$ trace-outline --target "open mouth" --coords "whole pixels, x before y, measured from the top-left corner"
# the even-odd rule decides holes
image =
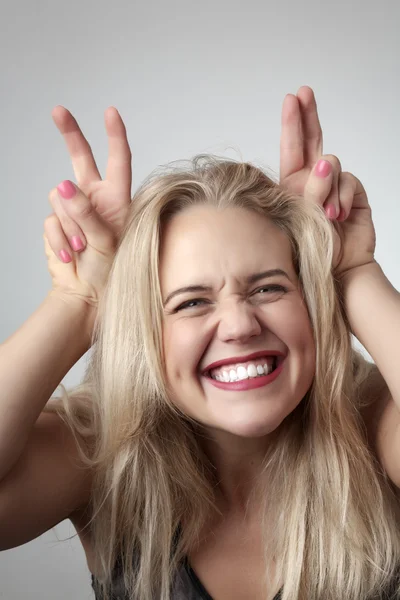
[[[261,373],[259,372],[255,375],[248,375],[248,379],[256,379],[260,377],[264,377],[267,375],[271,375],[279,366],[285,359],[287,357],[283,356],[274,356],[273,358],[271,371],[268,368],[268,373],[263,372]],[[206,371],[203,375],[211,379],[215,379],[217,378],[211,376],[211,371]],[[243,378],[239,377],[238,377],[237,381],[239,381]]]

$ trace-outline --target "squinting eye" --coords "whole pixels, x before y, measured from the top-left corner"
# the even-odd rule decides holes
[[[177,312],[185,308],[192,308],[192,307],[188,305],[198,302],[204,302],[204,300],[198,299],[192,299],[192,300],[185,302],[178,306],[174,311],[175,312]]]
[[[284,287],[284,286],[273,284],[275,285],[265,286],[264,286],[255,291],[258,293],[262,290],[267,290],[280,291],[287,292],[287,288]]]

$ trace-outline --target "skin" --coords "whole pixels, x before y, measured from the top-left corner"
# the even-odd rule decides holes
[[[315,348],[310,320],[292,260],[289,239],[268,219],[243,208],[231,208],[221,211],[205,205],[191,207],[176,215],[164,228],[160,256],[160,281],[163,301],[175,290],[186,285],[203,284],[212,286],[212,292],[184,292],[173,298],[164,306],[163,337],[166,375],[173,403],[204,426],[206,437],[199,438],[219,475],[221,502],[225,510],[239,514],[243,511],[273,432],[301,401],[311,385],[315,372]],[[265,386],[245,391],[228,391],[216,388],[200,371],[217,360],[246,355],[256,351],[273,349],[287,354],[283,370],[276,380]],[[273,268],[281,268],[289,275],[290,281],[284,275],[263,279],[249,286],[244,280],[248,275]],[[278,284],[286,287],[287,292],[269,290],[264,286]],[[196,300],[196,302],[176,311],[184,302]]]

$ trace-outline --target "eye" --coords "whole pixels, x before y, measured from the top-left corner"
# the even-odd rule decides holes
[[[283,286],[275,284],[274,285],[264,286],[258,289],[255,293],[258,293],[263,290],[284,291],[282,292],[286,293],[287,292],[287,288]]]
[[[193,305],[195,303],[201,302],[205,302],[205,300],[201,299],[193,299],[188,301],[187,301],[178,306],[174,311],[175,312],[177,312],[185,308],[192,308],[194,307],[189,305]]]

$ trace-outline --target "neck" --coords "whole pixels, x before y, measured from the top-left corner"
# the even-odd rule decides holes
[[[223,513],[245,517],[253,512],[259,506],[257,484],[266,454],[266,438],[250,439],[245,439],[227,434],[227,436],[222,435],[212,436],[199,436],[199,442],[204,452],[216,470],[217,476],[217,483],[216,496],[218,506]],[[218,432],[219,435],[226,432]],[[232,441],[232,437],[237,438]]]

